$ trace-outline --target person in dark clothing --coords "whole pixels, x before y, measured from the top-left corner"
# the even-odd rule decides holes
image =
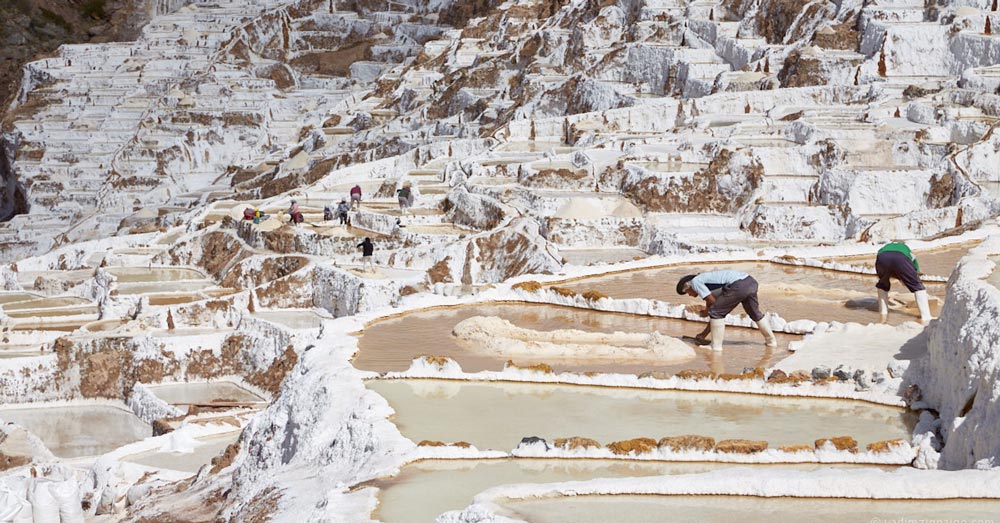
[[[412,204],[412,196],[411,189],[409,185],[404,185],[401,189],[397,190],[397,197],[400,209],[401,214],[405,214],[407,210]]]
[[[705,300],[707,314],[710,319],[709,326],[695,338],[702,341],[711,333],[711,350],[722,350],[725,331],[725,317],[740,304],[747,314],[757,325],[764,337],[766,347],[773,348],[778,345],[769,320],[760,309],[758,298],[758,282],[746,273],[732,270],[720,270],[685,276],[680,279],[676,287],[678,294],[685,294]]]
[[[350,205],[346,201],[345,199],[342,199],[338,205],[336,211],[336,215],[341,225],[346,225],[348,222],[348,214],[351,209]]]
[[[886,322],[888,318],[888,307],[890,284],[890,279],[895,278],[904,284],[908,290],[914,294],[915,300],[921,316],[921,321],[925,326],[932,318],[930,312],[928,296],[919,274],[919,263],[906,244],[902,242],[891,242],[880,249],[877,254],[875,265],[876,272],[879,278],[876,287],[878,291],[878,305],[881,321]]]
[[[362,269],[366,271],[366,267],[370,268],[372,273],[376,272],[373,262],[373,257],[374,246],[370,238],[371,237],[366,237],[363,242],[357,245],[357,248],[362,249]]]

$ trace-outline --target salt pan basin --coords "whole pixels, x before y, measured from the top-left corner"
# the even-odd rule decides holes
[[[736,438],[768,441],[771,446],[799,444],[812,445],[816,439],[845,435],[854,437],[862,445],[878,441],[900,438],[908,440],[916,417],[902,409],[855,401],[805,398],[781,398],[743,394],[625,389],[568,385],[513,383],[477,383],[437,380],[370,380],[366,386],[385,397],[396,413],[392,419],[403,435],[414,441],[468,442],[480,449],[512,450],[525,436],[538,436],[550,441],[556,438],[574,436],[591,438],[603,443],[640,437],[656,438],[688,434],[710,436],[718,440]]]
[[[222,401],[229,402],[250,403],[263,402],[264,399],[250,391],[234,383],[224,381],[211,382],[172,383],[153,385],[147,385],[148,389],[156,396],[162,400],[172,405],[181,404],[203,404]]]
[[[506,501],[502,505],[510,511],[507,515],[531,523],[606,523],[612,521],[621,521],[631,523],[659,523],[667,521],[695,521],[709,523],[769,523],[790,521],[807,521],[811,523],[867,523],[877,521],[995,521],[1000,513],[1000,500],[883,500],[792,498],[767,498],[732,496],[696,496],[616,495],[612,496],[578,496]]]
[[[495,459],[491,460],[429,460],[412,463],[402,468],[401,472],[393,477],[376,481],[374,485],[379,488],[379,505],[374,513],[375,519],[385,523],[431,523],[439,515],[447,511],[462,509],[472,502],[476,494],[498,485],[520,483],[544,483],[587,480],[595,478],[634,477],[698,473],[732,466],[712,463],[673,463],[618,460],[526,459]],[[799,470],[810,470],[829,465],[801,464],[797,465],[769,465],[769,467],[793,468]]]
[[[779,349],[769,349],[764,346],[760,333],[756,329],[728,328],[726,334],[726,351],[718,352],[689,344],[696,352],[695,359],[678,363],[659,361],[630,362],[613,359],[596,360],[576,357],[570,353],[561,358],[495,355],[453,335],[452,331],[459,322],[474,316],[500,317],[519,327],[540,331],[572,329],[594,332],[654,332],[673,337],[697,334],[706,324],[672,319],[593,311],[559,306],[518,303],[487,303],[450,308],[427,309],[377,321],[366,327],[359,341],[359,351],[353,362],[356,368],[378,372],[403,371],[410,367],[412,360],[423,355],[447,356],[457,361],[464,371],[500,370],[509,358],[518,363],[547,363],[559,371],[593,371],[623,373],[641,373],[655,369],[673,373],[688,369],[738,373],[746,367],[768,367],[790,354],[785,348],[789,340],[798,338],[778,333]]]
[[[54,407],[34,406],[30,408],[0,409],[0,420],[21,425],[37,435],[53,454],[61,458],[71,458],[100,455],[130,443],[141,440],[152,435],[151,427],[125,408],[105,405],[76,405],[63,407]]]

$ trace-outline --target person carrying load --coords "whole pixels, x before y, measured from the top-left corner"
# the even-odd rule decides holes
[[[879,250],[876,257],[875,267],[878,278],[876,285],[878,292],[878,306],[881,322],[886,322],[888,318],[890,279],[894,278],[900,281],[914,296],[920,315],[922,324],[927,325],[932,318],[930,312],[928,296],[919,274],[919,263],[907,245],[902,242],[890,242]]]
[[[746,273],[732,270],[720,270],[685,276],[680,279],[676,287],[678,294],[685,294],[705,300],[706,306],[705,310],[710,320],[708,327],[696,336],[700,344],[705,344],[707,335],[711,335],[710,347],[714,351],[722,351],[725,332],[725,317],[738,305],[742,305],[746,313],[757,325],[764,337],[766,347],[773,348],[778,345],[769,321],[760,310],[758,299],[758,282]]]

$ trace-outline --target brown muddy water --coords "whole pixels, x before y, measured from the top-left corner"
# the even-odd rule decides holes
[[[658,332],[668,336],[696,335],[707,324],[680,320],[595,311],[550,305],[518,303],[492,303],[419,311],[396,317],[376,321],[364,330],[359,341],[359,350],[353,361],[356,368],[380,372],[407,370],[413,359],[426,355],[447,356],[457,361],[465,371],[501,370],[507,358],[478,353],[474,347],[461,342],[451,334],[452,327],[463,320],[476,315],[501,317],[521,327],[537,330],[575,329],[593,332]],[[768,366],[789,355],[787,344],[798,336],[778,334],[779,348],[770,350],[764,346],[762,337],[757,329],[727,328],[725,350],[717,353],[691,343],[697,354],[696,359],[683,363],[662,365],[607,363],[580,363],[569,360],[559,361],[548,358],[543,361],[558,371],[588,371],[626,373],[641,373],[653,370],[672,372],[690,369],[737,373],[747,367]],[[538,363],[526,358],[515,358],[515,364]]]

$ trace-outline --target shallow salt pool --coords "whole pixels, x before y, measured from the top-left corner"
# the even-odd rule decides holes
[[[862,447],[867,443],[898,438],[909,439],[916,416],[901,409],[854,401],[702,392],[666,391],[546,384],[508,383],[479,383],[437,380],[370,380],[367,387],[383,396],[396,412],[392,419],[403,435],[414,441],[468,442],[480,449],[512,450],[524,436],[538,436],[550,441],[556,438],[575,436],[591,438],[603,444],[638,437],[658,438],[688,434],[711,436],[717,440],[736,439],[765,440],[773,447],[797,444],[812,445],[815,439],[847,435],[855,438]]]
[[[224,381],[210,382],[173,383],[150,385],[145,385],[155,396],[169,404],[203,404],[222,401],[229,402],[251,403],[265,401],[262,397],[234,383]]]
[[[676,282],[685,275],[714,270],[732,269],[744,272],[755,278],[759,284],[759,298],[762,311],[776,313],[786,320],[800,320],[852,322],[866,324],[880,321],[877,312],[846,306],[846,301],[876,297],[875,275],[862,275],[765,262],[738,262],[672,266],[632,271],[604,276],[590,277],[554,285],[581,292],[594,291],[616,298],[642,298],[662,300],[670,303],[703,304],[703,300],[676,294]],[[916,314],[894,311],[888,319],[893,324],[920,319]],[[943,295],[944,285],[928,283],[929,294]],[[737,307],[732,314],[746,314],[742,307]],[[894,285],[894,292],[906,291],[899,285]]]
[[[732,496],[689,496],[617,495],[613,496],[581,496],[504,501],[502,505],[510,511],[509,516],[531,523],[606,523],[612,521],[621,521],[631,523],[661,523],[667,521],[694,521],[710,523],[769,523],[791,521],[807,521],[811,523],[863,523],[897,521],[994,521],[1000,513],[1000,500],[862,500],[803,498],[767,498]]]
[[[647,332],[656,331],[669,336],[696,335],[706,324],[680,320],[595,311],[558,306],[518,303],[495,303],[418,311],[378,321],[366,327],[359,340],[359,351],[352,362],[357,368],[379,372],[407,370],[414,359],[423,355],[448,356],[457,361],[465,371],[501,370],[507,358],[491,356],[477,351],[474,346],[459,340],[451,334],[452,328],[461,321],[473,316],[498,316],[518,326],[536,330],[576,329],[593,332]],[[566,359],[559,361],[547,358],[543,361],[558,371],[588,371],[638,373],[654,370],[673,372],[690,369],[738,373],[745,367],[769,366],[789,355],[786,343],[799,337],[778,334],[779,349],[767,350],[757,329],[727,328],[726,351],[716,352],[690,344],[697,352],[696,359],[679,364],[623,364],[613,361],[605,363],[581,363]],[[531,363],[530,358],[514,358],[517,363]]]
[[[596,478],[635,477],[699,473],[733,466],[727,464],[646,462],[623,460],[591,460],[518,458],[487,460],[429,460],[407,464],[396,476],[378,480],[373,483],[379,490],[379,504],[373,515],[375,519],[384,523],[410,523],[433,522],[437,516],[447,511],[462,509],[471,503],[475,495],[490,488],[505,484],[524,483],[544,483],[587,480]],[[768,467],[793,468],[799,470],[812,470],[829,465],[803,464],[799,465],[769,465]]]
[[[126,409],[103,405],[75,405],[64,407],[33,406],[29,408],[0,409],[0,418],[5,422],[13,422],[26,428],[38,436],[52,453],[61,458],[70,458],[100,455],[127,444],[152,436],[151,427]]]

